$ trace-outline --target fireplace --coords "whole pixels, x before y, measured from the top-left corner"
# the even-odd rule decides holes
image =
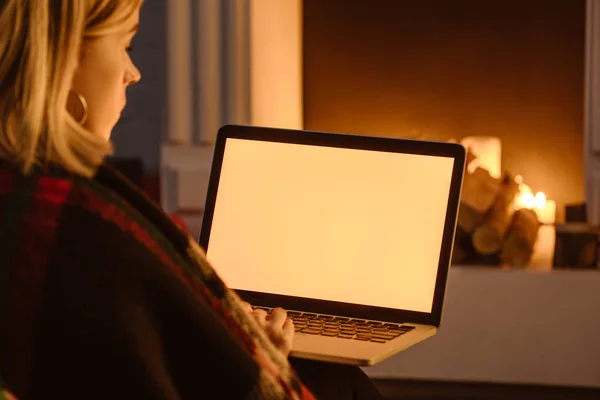
[[[564,221],[564,205],[582,202],[584,198],[583,126],[584,78],[585,0],[454,0],[407,1],[374,0],[367,3],[357,0],[304,0],[304,128],[310,129],[386,136],[444,140],[479,136],[496,137],[502,142],[501,165],[513,178],[519,174],[534,194],[542,191],[548,199],[556,202],[556,221]]]
[[[480,155],[470,167],[471,173],[464,183],[483,191],[472,196],[486,199],[470,217],[480,218],[489,211],[497,194],[505,192],[503,216],[494,222],[507,235],[516,217],[520,225],[542,227],[529,235],[535,239],[540,235],[545,239],[535,241],[536,252],[543,251],[544,264],[551,264],[554,241],[553,224],[564,222],[566,205],[584,202],[583,132],[586,5],[584,0],[496,0],[414,1],[374,0],[368,3],[356,0],[304,0],[304,127],[308,129],[433,140],[459,140]],[[501,250],[492,246],[472,262],[500,264]],[[508,264],[522,266],[523,255]],[[472,231],[461,239],[473,243]],[[482,161],[485,167],[473,173]]]

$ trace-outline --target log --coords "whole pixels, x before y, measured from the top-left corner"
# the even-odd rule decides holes
[[[505,235],[509,227],[514,211],[514,201],[519,189],[517,184],[512,178],[507,176],[504,180],[498,193],[491,207],[484,217],[483,221],[475,230],[472,237],[474,247],[479,254],[488,255],[498,252],[502,247]]]
[[[475,230],[483,221],[484,213],[478,211],[473,208],[466,203],[461,202],[459,206],[458,216],[457,223],[458,228],[471,235]]]
[[[474,232],[475,228],[481,224],[485,215],[493,203],[501,187],[501,181],[494,178],[484,169],[478,168],[471,174],[466,174],[464,178],[458,217],[457,224],[462,230],[470,234]]]
[[[500,257],[502,261],[513,267],[523,268],[529,263],[533,254],[540,224],[536,213],[532,210],[524,209],[520,209],[514,213],[512,220],[511,226],[501,252]]]
[[[489,210],[497,196],[503,183],[498,179],[492,177],[489,172],[481,168],[477,168],[472,174],[465,174],[461,196],[461,202],[469,206],[474,210],[484,215]]]
[[[459,264],[466,263],[472,260],[476,255],[476,253],[472,245],[470,235],[459,227],[458,227],[456,231],[452,255],[451,262],[453,264]]]

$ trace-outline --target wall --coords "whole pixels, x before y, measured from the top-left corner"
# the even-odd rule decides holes
[[[250,0],[250,50],[251,124],[261,126],[268,126],[295,129],[302,129],[302,63],[301,59],[302,51],[302,0],[273,1],[269,0]]]
[[[121,119],[113,132],[112,138],[115,146],[115,155],[125,157],[141,157],[148,173],[155,174],[158,170],[160,146],[166,126],[167,113],[166,37],[166,0],[161,0],[144,1],[141,11],[140,20],[140,29],[132,44],[133,49],[132,58],[142,74],[142,80],[136,85],[129,88],[127,94],[128,102]]]
[[[304,0],[304,127],[309,129],[404,137],[419,135],[432,139],[459,138],[470,135],[495,135],[503,139],[503,165],[511,171],[522,175],[534,190],[541,190],[557,201],[560,217],[564,203],[583,201],[583,101],[585,2],[581,0],[425,0],[421,1],[395,0]]]

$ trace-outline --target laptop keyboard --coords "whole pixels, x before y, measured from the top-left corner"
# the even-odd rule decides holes
[[[313,313],[291,311],[287,311],[288,317],[292,319],[294,323],[295,331],[307,334],[318,335],[378,343],[385,343],[409,332],[416,327],[399,323],[386,323],[375,321],[332,316]],[[253,309],[264,309],[269,315],[273,309],[265,307],[253,307]]]

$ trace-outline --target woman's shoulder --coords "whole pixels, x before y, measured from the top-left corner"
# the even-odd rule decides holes
[[[177,277],[174,273],[187,265],[186,261],[159,229],[118,192],[96,180],[57,171],[44,170],[28,174],[0,166],[0,239],[0,253],[6,257],[4,264],[0,266],[0,273],[24,281],[20,282],[3,282],[12,287],[31,287],[30,292],[40,295],[42,287],[50,287],[48,281],[59,282],[62,291],[67,286],[73,288],[84,287],[88,280],[94,288],[101,275],[114,284],[122,283],[131,276],[153,276],[153,282],[170,277]],[[14,293],[19,299],[23,293]],[[3,285],[0,278],[0,294]]]
[[[36,169],[26,174],[11,165],[0,165],[0,218],[4,215],[20,216],[24,218],[29,214],[37,214],[37,218],[50,217],[60,219],[65,212],[70,209],[77,209],[81,212],[85,212],[111,218],[104,218],[105,220],[114,219],[118,214],[123,220],[127,214],[132,214],[126,212],[127,202],[109,189],[89,178],[69,173],[58,168]]]
[[[114,189],[98,180],[72,174],[57,168],[38,169],[26,175],[10,165],[0,165],[0,232],[4,235],[13,236],[17,235],[23,238],[34,237],[38,240],[55,242],[67,236],[87,246],[85,239],[91,231],[101,235],[106,233],[107,239],[118,243],[124,236],[131,237],[148,248],[151,252],[170,253],[164,256],[177,257],[174,250],[156,227],[136,206]],[[114,250],[105,249],[114,252],[120,247],[115,245]]]

